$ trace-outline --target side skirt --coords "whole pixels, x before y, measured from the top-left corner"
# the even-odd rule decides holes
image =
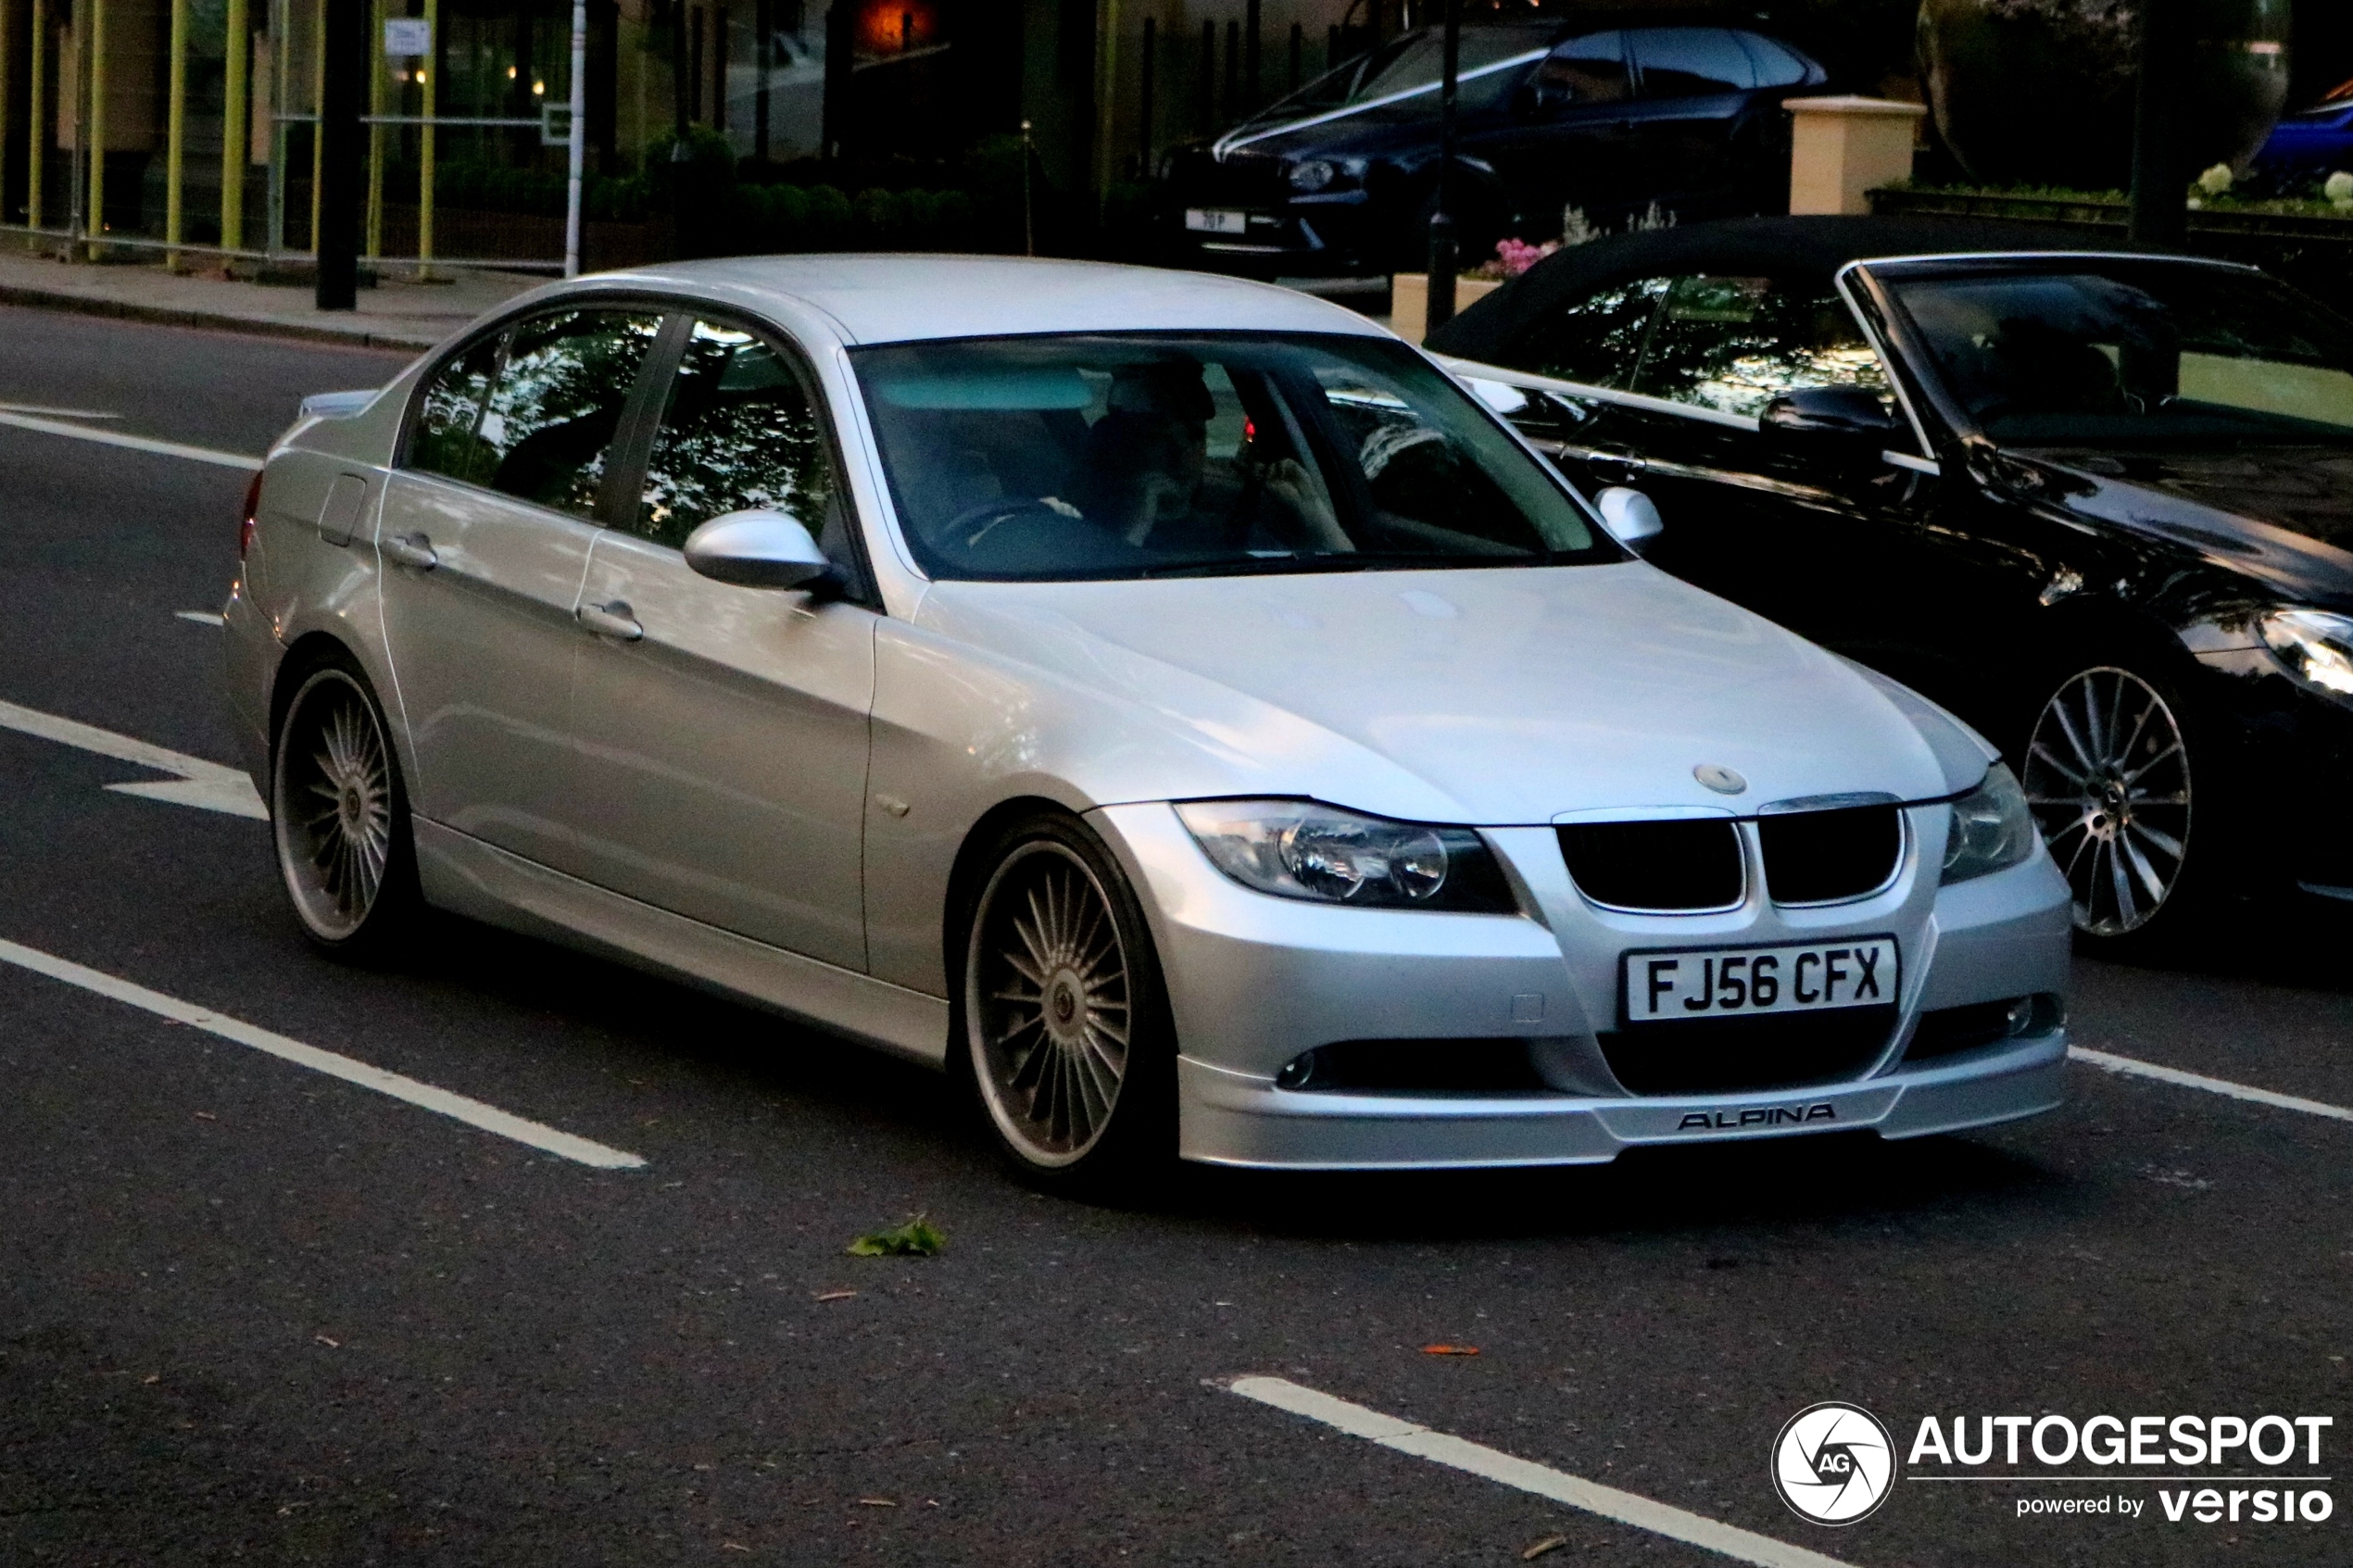
[[[931,1067],[945,1067],[949,1024],[948,1001],[743,937],[591,884],[421,817],[411,817],[422,891],[428,904],[496,925],[607,956],[666,976],[681,978]]]

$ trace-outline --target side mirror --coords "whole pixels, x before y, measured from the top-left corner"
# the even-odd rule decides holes
[[[1662,533],[1665,522],[1653,501],[1642,491],[1624,486],[1612,486],[1600,491],[1594,502],[1610,533],[1621,544],[1631,546]]]
[[[769,508],[752,508],[722,515],[698,526],[685,542],[684,554],[690,570],[716,581],[757,588],[821,590],[838,582],[835,570],[806,527],[797,520]]]
[[[1772,444],[1792,454],[1851,465],[1875,461],[1881,452],[1901,442],[1905,430],[1876,392],[1855,385],[1797,389],[1769,401],[1760,416],[1760,433]]]

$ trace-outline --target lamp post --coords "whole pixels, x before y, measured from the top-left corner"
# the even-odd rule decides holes
[[[364,194],[361,113],[370,62],[363,0],[325,0],[322,8],[317,191],[313,201],[319,217],[315,251],[315,305],[321,310],[348,310],[356,308],[360,219]]]
[[[1426,332],[1446,324],[1454,313],[1458,256],[1449,197],[1455,142],[1460,31],[1460,0],[1445,0],[1441,93],[1441,139],[1434,207],[1429,225]]]
[[[2128,232],[2134,244],[2165,248],[2182,247],[2187,237],[2186,190],[2189,172],[2182,168],[2179,123],[2183,111],[2182,0],[2140,0],[2141,36]]]

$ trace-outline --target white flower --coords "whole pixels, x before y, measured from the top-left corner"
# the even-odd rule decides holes
[[[2324,196],[2333,203],[2341,207],[2353,205],[2353,172],[2339,170],[2329,175],[2322,187]]]
[[[2228,164],[2218,163],[2202,172],[2196,180],[2196,186],[2208,196],[2219,196],[2228,192],[2233,187],[2233,176]]]

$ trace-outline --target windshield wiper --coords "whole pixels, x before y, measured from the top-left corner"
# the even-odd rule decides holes
[[[1552,551],[1491,556],[1440,554],[1426,551],[1359,550],[1355,551],[1281,555],[1240,555],[1167,563],[1144,569],[1138,575],[1148,578],[1218,575],[1296,574],[1365,571],[1407,564],[1441,569],[1459,569],[1487,566],[1528,566],[1550,564],[1555,557]]]

